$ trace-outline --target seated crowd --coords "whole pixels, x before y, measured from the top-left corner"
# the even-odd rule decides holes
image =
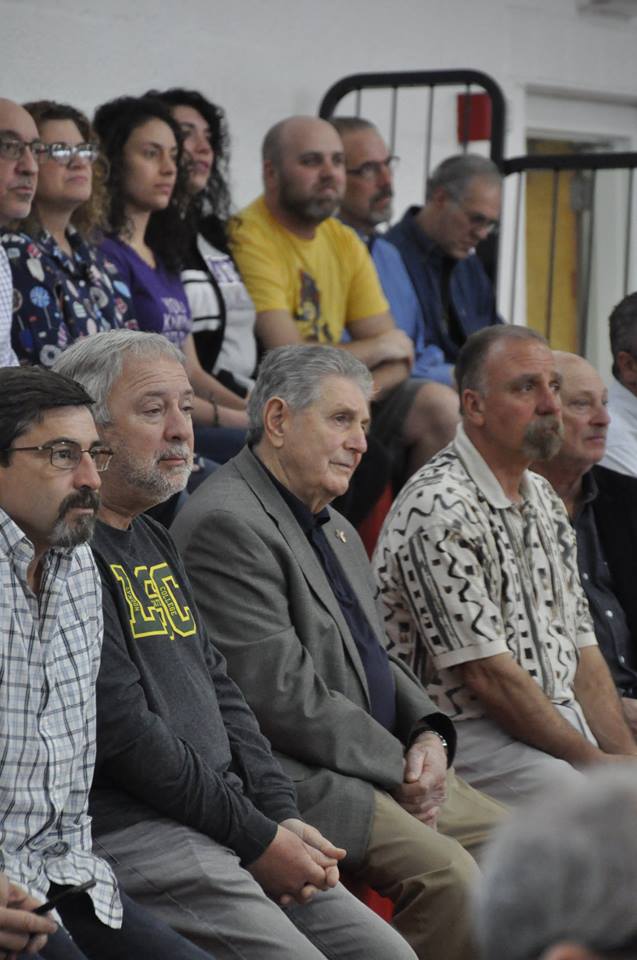
[[[4,715],[0,857],[0,954],[57,960],[215,957],[219,960],[408,960],[470,960],[478,955],[470,908],[486,843],[514,806],[557,784],[576,793],[596,765],[637,759],[637,675],[633,505],[637,426],[637,310],[630,296],[610,316],[616,400],[627,428],[605,467],[608,391],[584,359],[555,351],[534,330],[504,324],[475,246],[492,231],[500,215],[501,175],[491,162],[472,154],[448,158],[431,174],[426,200],[390,229],[395,162],[374,124],[357,118],[290,117],[263,138],[263,195],[233,216],[228,188],[228,134],[223,111],[198,92],[176,88],[112,100],[97,109],[93,123],[73,106],[0,100],[0,562],[3,581],[2,706]],[[355,526],[390,482],[397,495],[370,563]],[[393,902],[391,926],[351,893],[368,886]]]

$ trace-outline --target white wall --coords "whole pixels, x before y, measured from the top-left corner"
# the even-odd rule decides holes
[[[525,133],[524,89],[531,86],[635,100],[637,88],[637,21],[592,20],[578,17],[574,0],[311,0],[95,0],[0,0],[0,69],[3,94],[21,100],[43,97],[66,99],[89,111],[101,101],[122,93],[139,93],[152,86],[194,85],[227,109],[233,137],[233,178],[237,203],[248,201],[259,190],[258,146],[267,126],[293,112],[315,112],[324,91],[346,73],[369,70],[471,67],[489,72],[502,86],[511,106],[508,154],[523,152]]]
[[[373,70],[469,67],[486,71],[500,83],[508,100],[509,114],[506,156],[525,152],[528,95],[559,95],[552,120],[569,130],[573,97],[581,99],[580,114],[589,100],[634,106],[637,98],[637,18],[627,21],[579,16],[575,0],[235,0],[178,0],[0,0],[0,92],[18,100],[46,97],[71,101],[89,112],[102,101],[123,93],[140,93],[152,86],[194,85],[227,109],[233,142],[232,178],[235,202],[240,207],[260,191],[258,148],[266,128],[281,117],[298,112],[314,113],[327,87],[347,73]],[[436,128],[434,162],[455,150],[453,105],[449,95]],[[398,214],[409,200],[418,200],[423,185],[419,165],[401,168],[396,208]],[[414,99],[399,118],[408,143],[421,122],[421,108]],[[503,262],[502,305],[508,304],[509,255]],[[625,133],[626,137],[637,135],[637,122]]]

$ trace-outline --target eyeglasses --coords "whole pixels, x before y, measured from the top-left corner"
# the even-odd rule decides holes
[[[59,469],[66,470],[74,469],[80,464],[82,454],[87,453],[91,458],[97,471],[101,473],[106,471],[114,452],[107,448],[95,447],[83,449],[76,442],[68,441],[44,444],[39,446],[23,447],[12,447],[6,448],[0,452],[7,453],[32,451],[48,453],[51,465]]]
[[[0,136],[0,159],[11,161],[18,161],[23,157],[27,149],[30,150],[35,159],[39,161],[42,150],[45,146],[40,139],[34,139],[30,143],[14,137],[4,136]]]
[[[460,202],[454,200],[455,205],[460,209],[473,228],[478,231],[483,232],[488,235],[499,228],[499,220],[487,218],[482,214],[477,212],[473,212],[465,209]]]
[[[347,175],[356,176],[366,180],[372,180],[377,178],[384,171],[394,171],[400,162],[399,156],[390,156],[382,161],[369,161],[362,163],[358,168],[346,169]]]
[[[83,142],[76,145],[71,145],[64,142],[56,142],[48,144],[42,143],[38,156],[39,163],[46,159],[51,159],[61,165],[67,166],[77,157],[90,163],[94,163],[98,157],[99,153],[99,149],[96,144],[88,142]]]

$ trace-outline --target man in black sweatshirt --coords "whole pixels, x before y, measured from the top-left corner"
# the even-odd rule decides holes
[[[299,818],[293,784],[273,756],[268,743],[200,619],[185,571],[168,533],[141,513],[184,487],[191,467],[193,394],[178,351],[161,336],[117,330],[78,341],[57,360],[56,368],[82,383],[96,399],[95,416],[100,434],[114,452],[102,498],[93,548],[102,577],[105,636],[98,684],[97,765],[90,803],[97,849],[110,859],[123,888],[181,932],[223,960],[319,960],[326,957],[414,960],[406,943],[338,884],[338,861],[346,854]]]

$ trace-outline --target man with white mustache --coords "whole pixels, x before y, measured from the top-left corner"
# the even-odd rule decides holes
[[[113,452],[110,482],[103,483],[101,508],[92,546],[102,578],[105,637],[98,683],[97,762],[90,803],[96,847],[110,859],[123,888],[162,920],[221,960],[323,960],[328,957],[413,960],[413,954],[397,934],[338,884],[338,864],[345,854],[299,816],[293,783],[279,766],[240,690],[227,674],[224,660],[200,616],[187,575],[168,532],[141,512],[185,487],[192,461],[192,392],[179,351],[161,335],[121,330],[79,339],[57,359],[56,365],[93,392],[98,430]]]
[[[504,802],[514,803],[554,780],[580,778],[579,768],[637,756],[637,746],[624,718],[611,676],[598,648],[587,603],[578,575],[575,538],[561,500],[545,480],[527,470],[531,462],[552,458],[560,448],[562,433],[560,394],[561,378],[554,356],[543,337],[527,327],[489,327],[471,336],[460,353],[456,368],[463,417],[454,442],[414,476],[397,499],[381,533],[374,560],[390,646],[413,666],[439,708],[448,713],[459,727],[455,769],[473,785]]]
[[[596,370],[582,357],[563,352],[554,352],[558,368],[562,376],[562,397],[564,441],[558,454],[552,460],[535,463],[531,467],[550,482],[563,501],[576,533],[580,576],[589,604],[599,646],[610,668],[624,711],[633,734],[637,733],[637,660],[635,650],[637,627],[635,588],[635,524],[637,520],[637,479],[599,465],[605,453],[610,418],[608,410],[609,392]]]

